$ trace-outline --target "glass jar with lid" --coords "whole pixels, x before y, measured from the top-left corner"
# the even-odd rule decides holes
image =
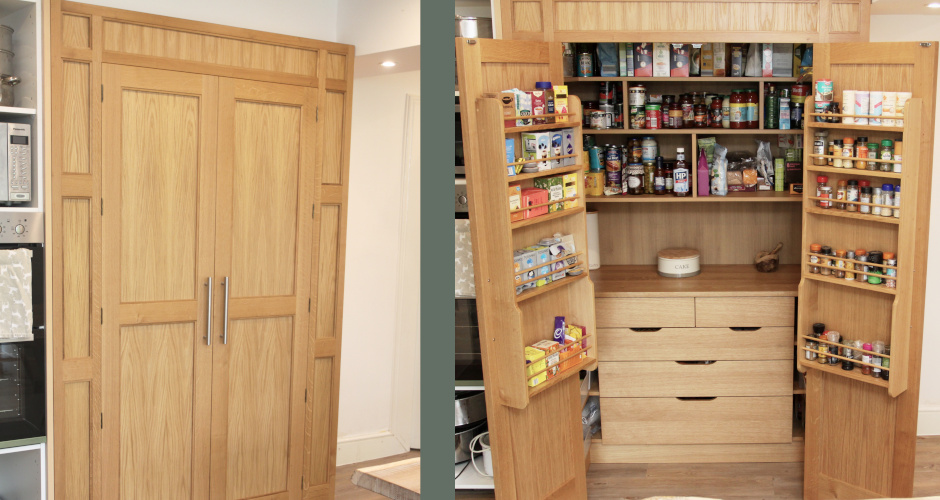
[[[747,128],[748,113],[746,108],[745,97],[741,90],[737,89],[732,92],[730,99],[730,129],[742,129]]]
[[[653,136],[643,136],[641,143],[642,151],[641,162],[645,162],[654,161],[659,154],[658,144],[656,140]]]
[[[644,194],[644,170],[642,164],[629,164],[626,170],[627,175],[624,182],[627,187],[627,193],[630,195],[640,195]]]

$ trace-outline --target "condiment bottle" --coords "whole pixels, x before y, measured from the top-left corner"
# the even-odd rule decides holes
[[[741,90],[734,90],[730,98],[730,129],[741,129],[748,128],[748,115],[747,106],[745,102],[745,97]]]
[[[674,102],[669,104],[668,113],[668,124],[667,128],[675,129],[679,129],[683,127],[683,114],[682,109],[680,103]]]
[[[755,129],[759,128],[758,113],[758,95],[756,90],[747,90],[746,92],[745,100],[747,108],[748,117],[747,128]]]
[[[900,217],[900,211],[901,185],[899,184],[894,187],[894,204],[895,208],[893,210],[893,215],[896,219]]]
[[[779,116],[779,99],[774,84],[769,84],[765,90],[764,99],[764,129],[772,129],[779,128],[778,120]]]
[[[641,162],[654,161],[659,154],[658,142],[656,140],[653,136],[644,136],[641,142]]]
[[[710,195],[709,168],[708,165],[706,152],[705,148],[701,148],[699,157],[697,163],[697,188],[699,197]]]
[[[826,354],[829,352],[828,345],[822,342],[819,342],[818,350],[820,351],[816,361],[821,364],[828,364],[828,357]],[[824,338],[825,324],[821,323],[814,323],[812,326],[814,337],[818,338],[821,340],[828,340]]]
[[[897,269],[885,268],[885,275],[888,276],[884,279],[886,288],[896,288],[896,283]],[[885,252],[883,256],[885,265],[895,267],[897,266],[897,261],[895,258],[895,254],[891,252]]]
[[[693,97],[689,94],[681,94],[679,101],[683,115],[683,119],[682,128],[694,128],[694,102]]]
[[[886,183],[882,185],[882,204],[889,206],[894,206],[894,188],[893,184]],[[884,217],[892,217],[893,208],[881,208],[881,215]]]
[[[893,160],[899,163],[891,164],[892,169],[887,171],[892,171],[895,173],[902,173],[902,163],[903,142],[899,140],[895,142],[894,147],[894,153]]]
[[[867,365],[862,364],[861,367],[861,373],[864,375],[872,375],[872,367]],[[872,363],[871,354],[867,352],[863,352],[861,361],[864,363]],[[868,351],[872,351],[872,345],[869,343],[863,343],[862,349]]]
[[[871,209],[872,191],[871,187],[865,186],[860,188],[860,199],[859,212],[867,214],[871,213]],[[868,181],[859,181],[863,183]]]
[[[879,158],[879,144],[872,142],[867,143],[868,149],[868,156],[869,160],[875,160]],[[879,170],[878,163],[874,161],[867,161],[866,169],[870,171],[874,171]]]
[[[846,274],[845,270],[846,266],[846,263],[844,259],[846,255],[846,251],[839,248],[836,252],[836,256],[835,267],[840,269],[833,272],[833,276],[837,278],[844,279]]]
[[[867,165],[867,161],[869,151],[868,148],[868,144],[860,140],[863,138],[859,138],[859,142],[857,142],[856,153],[856,157],[859,159],[855,161],[855,169],[865,170]]]
[[[880,378],[882,373],[881,367],[882,365],[882,357],[877,355],[872,355],[872,364],[876,366],[873,367],[872,374],[874,378]],[[874,341],[872,349],[875,353],[883,354],[885,349],[885,345],[883,341]]]
[[[834,156],[832,166],[835,168],[842,168],[843,166],[842,154],[843,150],[843,139],[835,139],[833,149],[832,156]]]
[[[666,185],[665,180],[665,172],[663,168],[663,159],[660,155],[655,158],[654,187],[654,195],[666,195],[665,188]]]
[[[855,259],[857,262],[855,266],[856,274],[856,282],[863,282],[867,281],[867,277],[868,267],[866,264],[868,259],[867,253],[865,249],[857,249],[855,252]]]
[[[847,195],[847,181],[843,179],[838,181],[837,186],[835,199],[840,201],[835,203],[835,209],[845,210],[846,206],[845,202]]]
[[[817,265],[820,261],[820,256],[822,245],[814,243],[810,245],[811,254],[809,258],[810,265],[808,269],[809,272],[815,274],[820,274],[820,269],[818,265]]]
[[[881,216],[882,207],[878,206],[883,204],[883,199],[882,188],[878,187],[873,188],[872,201],[873,204],[872,209],[872,215]]]
[[[852,158],[854,154],[854,140],[850,137],[845,137],[843,140],[843,146],[841,156],[844,158]],[[842,168],[854,168],[854,162],[849,159],[842,159]]]
[[[722,116],[721,107],[722,109],[721,97],[713,96],[709,105],[708,122],[708,126],[712,128],[722,128]]]
[[[664,165],[665,194],[670,195],[674,194],[674,177],[673,168],[671,163],[666,162]]]
[[[867,267],[870,274],[868,277],[868,283],[872,285],[882,285],[882,267],[873,265]],[[883,253],[880,251],[874,250],[868,253],[868,262],[872,264],[883,264]]]
[[[831,247],[827,246],[822,246],[820,253],[821,257],[820,258],[820,274],[824,276],[831,276],[833,271],[830,267],[834,267],[833,260],[829,257],[832,255],[832,251]]]
[[[694,128],[703,128],[707,127],[708,115],[708,111],[707,107],[703,104],[697,104],[693,106],[694,110]]]
[[[721,109],[722,115],[721,127],[727,129],[731,127],[730,123],[731,123],[730,117],[731,117],[730,103],[731,95],[724,95],[722,99],[722,105]]]
[[[690,196],[690,182],[688,165],[685,159],[685,155],[684,148],[677,148],[677,158],[673,172],[673,187],[675,196],[680,197]]]
[[[828,176],[822,175],[817,175],[817,182],[816,197],[819,198],[823,197],[823,188],[828,186]],[[816,206],[824,208],[828,208],[829,201],[820,200],[816,200]]]
[[[882,358],[882,379],[888,381],[890,373],[888,370],[890,367],[890,359],[891,349],[890,345],[885,345],[885,357]]]
[[[857,212],[859,206],[855,203],[849,203],[852,202],[858,202],[860,197],[860,193],[857,180],[852,179],[847,182],[846,199],[847,203],[846,204],[846,210],[849,212]]]
[[[849,261],[855,260],[855,252],[850,250],[846,251],[846,259],[845,265],[846,269],[845,274],[845,280],[855,281],[855,273],[851,271],[855,270],[855,264]]]

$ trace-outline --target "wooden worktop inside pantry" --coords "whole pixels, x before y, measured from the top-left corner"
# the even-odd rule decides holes
[[[703,265],[700,275],[687,278],[667,278],[658,276],[655,265],[619,265],[603,266],[589,273],[594,284],[596,298],[624,297],[722,296],[796,296],[800,278],[800,265],[781,265],[777,271],[772,273],[760,273],[750,264],[745,265]]]

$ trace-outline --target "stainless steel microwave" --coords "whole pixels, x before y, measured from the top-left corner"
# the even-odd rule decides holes
[[[11,203],[29,202],[31,198],[32,178],[32,165],[30,125],[15,123],[0,123],[0,202]]]

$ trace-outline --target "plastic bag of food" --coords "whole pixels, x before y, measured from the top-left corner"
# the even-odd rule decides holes
[[[764,185],[774,187],[774,163],[769,142],[757,140],[758,146],[756,158],[757,162],[757,170],[758,176],[764,179]]]
[[[727,153],[727,148],[716,143],[715,148],[715,159],[713,169],[714,173],[712,177],[711,190],[711,195],[726,196],[728,192],[728,161],[726,157]]]

